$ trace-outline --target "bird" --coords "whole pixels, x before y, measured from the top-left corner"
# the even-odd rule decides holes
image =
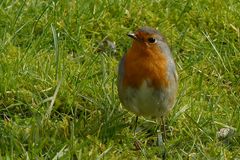
[[[134,32],[128,33],[128,37],[132,38],[132,45],[122,57],[119,63],[118,70],[118,78],[117,83],[118,93],[120,101],[124,108],[136,115],[136,124],[137,122],[138,116],[149,117],[154,118],[163,125],[163,131],[157,129],[158,135],[157,145],[161,145],[166,138],[166,132],[164,119],[167,114],[171,111],[175,103],[176,96],[178,87],[178,76],[175,63],[170,49],[165,39],[161,33],[157,30],[151,27],[145,26],[146,27],[141,27]]]

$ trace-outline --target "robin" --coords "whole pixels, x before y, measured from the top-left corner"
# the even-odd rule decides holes
[[[118,92],[120,100],[124,107],[128,110],[132,112],[137,115],[136,122],[138,117],[138,116],[153,117],[162,122],[163,128],[163,134],[158,135],[158,144],[162,143],[162,136],[164,140],[166,137],[166,133],[164,121],[164,117],[170,112],[173,107],[176,98],[176,94],[178,86],[178,78],[174,61],[169,47],[167,43],[161,34],[156,30],[150,27],[142,27],[133,33],[129,33],[128,36],[133,39],[132,46],[128,49],[127,53],[123,56],[119,64],[118,75]]]

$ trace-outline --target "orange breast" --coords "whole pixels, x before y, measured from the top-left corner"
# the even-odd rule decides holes
[[[129,49],[125,59],[124,70],[123,87],[127,87],[130,86],[134,88],[136,88],[140,87],[143,82],[143,81],[147,80],[150,87],[153,87],[157,89],[166,87],[168,86],[167,71],[167,62],[166,57],[162,54],[160,49],[158,47],[152,48],[142,48],[136,45],[138,45],[139,44],[135,44]]]

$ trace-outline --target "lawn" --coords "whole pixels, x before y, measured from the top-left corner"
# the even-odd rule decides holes
[[[154,0],[118,0],[77,0],[69,1],[65,0],[57,1],[17,0],[13,1],[3,0],[0,5],[0,159],[124,159],[160,159],[163,149],[155,145],[156,134],[155,133],[157,124],[153,121],[140,117],[138,124],[140,129],[137,133],[137,138],[141,143],[141,148],[137,149],[134,145],[136,139],[133,135],[135,116],[122,108],[118,97],[116,84],[118,63],[121,57],[131,44],[131,39],[126,36],[128,32],[136,30],[139,26],[151,26],[158,29],[166,38],[171,48],[176,63],[179,76],[179,89],[176,103],[174,108],[167,118],[168,137],[165,145],[167,152],[167,159],[235,159],[240,159],[240,30],[240,2],[236,0],[202,0],[196,1],[186,0],[182,1]],[[225,135],[218,136],[225,131]]]

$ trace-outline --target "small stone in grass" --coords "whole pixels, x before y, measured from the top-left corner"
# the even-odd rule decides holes
[[[220,140],[228,138],[233,136],[233,135],[235,131],[234,129],[230,128],[222,128],[217,132],[217,136]]]

